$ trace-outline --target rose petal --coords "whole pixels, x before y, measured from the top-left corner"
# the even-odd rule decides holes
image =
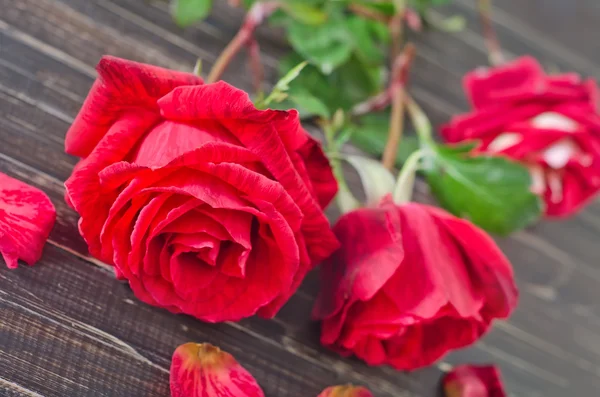
[[[366,388],[361,386],[347,385],[341,385],[337,386],[332,386],[327,388],[320,393],[318,397],[373,397],[372,393]]]
[[[170,388],[172,397],[264,397],[264,393],[252,375],[239,364],[233,356],[208,343],[197,344],[193,343],[187,343],[178,347],[173,354],[170,373]]]
[[[294,110],[288,112],[271,110],[261,111],[256,109],[246,93],[223,82],[218,83],[201,86],[177,88],[159,101],[162,116],[171,120],[196,120],[204,118],[218,119],[247,148],[262,160],[266,168],[284,188],[294,200],[304,215],[302,226],[310,256],[315,264],[330,255],[338,244],[330,230],[329,224],[316,200],[312,195],[296,169],[289,154],[303,146],[308,139],[300,124],[298,113]],[[220,100],[227,96],[227,101]]]
[[[545,112],[538,115],[531,120],[531,125],[536,128],[541,129],[550,129],[559,130],[565,132],[575,132],[578,128],[578,123],[570,118],[559,113],[553,112]]]
[[[326,208],[336,195],[338,190],[338,185],[330,166],[329,161],[323,151],[320,143],[310,136],[307,141],[297,152],[303,160],[311,184],[321,208]]]
[[[442,379],[443,386],[446,397],[505,397],[506,395],[501,379],[499,370],[494,366],[484,366],[462,365],[455,368]]]
[[[545,89],[545,75],[543,70],[537,61],[534,58],[526,56],[505,64],[499,67],[488,69],[481,68],[467,74],[464,79],[464,84],[465,90],[475,108],[481,108],[492,105],[498,104],[498,97],[502,97],[504,102],[522,98]]]
[[[399,267],[404,255],[404,250],[400,240],[401,236],[400,223],[397,212],[393,204],[385,204],[376,209],[361,209],[346,214],[339,219],[333,229],[340,242],[342,249],[338,250],[321,268],[322,286],[312,314],[315,319],[324,319],[337,313],[343,305],[345,300],[350,296],[354,300],[369,300],[389,279]],[[364,236],[368,230],[368,239]]]
[[[43,247],[53,227],[56,217],[56,210],[47,195],[40,190],[4,174],[0,173],[0,251],[8,267],[12,269],[17,268],[19,258],[32,266],[41,256]]]
[[[175,87],[183,85],[197,85],[203,83],[202,79],[192,74],[180,72],[109,56],[104,56],[97,65],[98,77],[91,89],[78,115],[67,133],[65,144],[67,153],[81,157],[87,157],[104,136],[112,124],[123,116],[122,111],[135,112],[142,108],[150,110],[157,110],[156,100],[169,92]]]

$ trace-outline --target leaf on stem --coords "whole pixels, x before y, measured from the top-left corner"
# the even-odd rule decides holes
[[[306,24],[298,21],[294,21],[288,25],[288,38],[293,48],[301,55],[315,65],[325,74],[329,74],[338,67],[349,60],[352,54],[354,47],[348,27],[343,17],[330,17],[327,22],[316,26]]]
[[[309,4],[299,1],[293,1],[289,2],[283,3],[282,8],[289,16],[293,18],[299,22],[309,25],[318,25],[323,23],[328,20],[328,15],[322,10],[316,7]]]
[[[432,191],[443,207],[458,216],[469,219],[484,229],[498,234],[505,235],[530,225],[541,216],[543,209],[543,201],[530,190],[531,178],[527,169],[521,165],[505,158],[469,154],[474,145],[469,144],[455,147],[437,146],[428,152],[430,157],[423,163],[427,166],[424,171]]]
[[[395,183],[395,179],[392,173],[379,162],[373,159],[362,156],[352,155],[345,156],[347,162],[355,168],[361,180],[366,197],[367,204],[374,204],[387,194],[391,194],[394,189]]]
[[[182,27],[186,27],[194,23],[207,17],[212,7],[212,0],[171,0],[171,13],[176,23]]]
[[[297,65],[291,69],[277,82],[272,91],[264,100],[260,100],[256,102],[256,107],[262,109],[266,108],[273,102],[279,103],[287,99],[289,95],[288,92],[290,88],[289,84],[300,75],[301,71],[305,68],[308,63],[305,61]]]
[[[308,65],[296,79],[291,83],[289,92],[290,96],[298,95],[305,97],[309,95],[315,98],[326,106],[330,114],[341,108],[346,111],[350,110],[355,104],[363,101],[383,89],[383,66],[369,66],[360,61],[357,57],[353,56],[349,61],[328,75],[323,73],[313,65]],[[291,54],[280,61],[280,74],[283,75],[304,59],[298,54]],[[315,114],[305,113],[300,109],[302,117],[310,117]]]

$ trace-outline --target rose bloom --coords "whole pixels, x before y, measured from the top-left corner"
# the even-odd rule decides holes
[[[296,111],[257,110],[245,93],[223,82],[205,85],[197,76],[105,56],[97,67],[99,76],[66,138],[66,152],[83,158],[65,184],[67,201],[80,215],[79,229],[92,255],[115,266],[116,275],[128,280],[135,294],[144,302],[212,322],[239,319],[255,314],[271,318],[298,287],[308,270],[331,253],[338,246],[322,210],[336,193],[337,185],[319,144],[302,129]]]
[[[600,117],[597,111],[598,88],[593,80],[582,81],[577,74],[547,75],[534,58],[523,57],[513,62],[496,68],[475,70],[465,76],[464,84],[466,92],[474,108],[471,113],[454,117],[442,130],[445,140],[454,143],[473,139],[480,140],[478,151],[490,154],[500,154],[521,162],[529,168],[532,176],[532,190],[543,197],[546,203],[546,215],[560,217],[572,215],[600,191]]]
[[[388,364],[400,370],[408,370],[429,365],[451,350],[472,344],[488,330],[494,318],[507,318],[516,305],[518,295],[511,266],[494,242],[486,233],[467,221],[457,218],[441,209],[417,203],[395,204],[388,195],[376,207],[358,209],[342,216],[333,229],[342,245],[321,267],[321,290],[313,312],[314,318],[322,320],[321,343],[345,356],[352,354],[372,365]]]

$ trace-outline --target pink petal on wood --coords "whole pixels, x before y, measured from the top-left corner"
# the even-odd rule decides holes
[[[8,267],[12,269],[17,268],[17,262],[20,258],[31,266],[41,257],[43,247],[53,227],[56,217],[55,208],[45,193],[25,183],[0,173],[0,251]]]

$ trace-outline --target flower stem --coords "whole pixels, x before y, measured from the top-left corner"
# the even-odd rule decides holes
[[[395,9],[395,13],[393,17],[389,20],[388,26],[390,31],[391,39],[391,59],[394,60],[399,56],[402,45],[403,36],[404,32],[404,24],[406,8],[406,4],[405,0],[395,0],[394,3]]]
[[[485,42],[488,52],[489,61],[492,66],[503,64],[505,60],[500,44],[495,31],[493,27],[493,23],[491,17],[491,0],[477,0],[478,8]]]
[[[260,96],[263,95],[263,90],[264,70],[262,62],[261,63],[260,49],[259,45],[256,39],[252,38],[249,42],[248,46],[248,50],[250,66],[251,72],[252,70],[254,88],[256,95]]]
[[[399,145],[402,137],[404,126],[405,88],[407,83],[409,70],[415,55],[416,50],[414,44],[408,43],[405,47],[404,51],[398,56],[394,63],[392,80],[389,88],[392,101],[392,108],[388,138],[382,157],[382,164],[389,169],[393,169],[397,155]]]
[[[253,39],[254,32],[258,26],[276,10],[282,5],[277,1],[256,2],[251,8],[246,15],[246,16],[241,28],[217,59],[210,72],[207,79],[207,83],[213,83],[219,80],[226,69],[233,59],[245,45],[248,45]]]
[[[356,3],[352,3],[348,5],[348,9],[355,14],[362,17],[380,22],[386,24],[389,22],[390,18],[386,15],[374,9],[361,4]]]

